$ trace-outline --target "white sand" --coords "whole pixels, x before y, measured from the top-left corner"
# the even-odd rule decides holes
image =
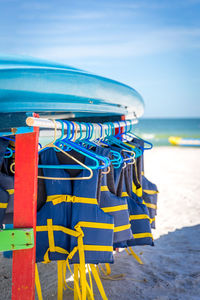
[[[119,299],[150,300],[200,300],[200,194],[200,149],[188,148],[165,147],[155,148],[145,153],[145,174],[149,180],[156,183],[160,192],[158,206],[158,214],[156,222],[157,228],[154,232],[155,242],[155,247],[135,247],[134,249],[142,258],[144,265],[139,265],[132,257],[127,255],[125,251],[115,255],[115,263],[112,267],[112,274],[125,273],[124,279],[117,281],[102,280],[109,300]],[[44,299],[56,299],[56,264],[52,263],[48,265],[40,264],[39,268],[41,275],[41,280]],[[1,266],[0,271],[0,299],[10,299],[11,271],[11,260],[0,259]],[[64,300],[73,299],[72,291],[68,290],[64,292]],[[99,293],[95,290],[95,299],[100,299]]]

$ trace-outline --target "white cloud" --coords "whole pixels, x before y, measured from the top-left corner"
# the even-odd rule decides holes
[[[191,49],[200,49],[200,28],[189,29],[187,28],[166,28],[155,30],[147,32],[141,32],[132,36],[129,35],[129,41],[127,38],[121,41],[109,42],[107,39],[107,42],[96,43],[88,42],[84,44],[74,44],[69,41],[60,41],[55,45],[48,44],[47,49],[45,46],[34,50],[35,55],[44,55],[45,52],[49,58],[55,59],[56,57],[72,59],[77,58],[117,58],[141,56],[164,53],[171,51],[181,51]]]

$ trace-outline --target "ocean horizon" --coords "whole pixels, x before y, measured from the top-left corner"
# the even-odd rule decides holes
[[[138,120],[138,124],[134,125],[132,132],[144,139],[150,141],[155,146],[169,146],[171,145],[167,139],[171,136],[175,136],[185,138],[200,138],[200,118],[142,118]]]

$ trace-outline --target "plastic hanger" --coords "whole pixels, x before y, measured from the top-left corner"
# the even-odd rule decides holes
[[[125,151],[130,152],[128,153],[132,153],[132,156],[138,157],[136,155],[135,149],[133,149],[128,145],[124,143],[124,142],[119,139],[115,138],[118,136],[121,137],[118,135],[114,136],[110,135],[108,135],[109,133],[109,129],[108,132],[107,137],[105,138],[108,143],[113,144],[119,147]],[[120,129],[120,124],[119,127]],[[109,122],[108,124],[110,124]]]
[[[121,129],[120,131],[115,137],[115,141],[117,142],[118,140],[118,145],[121,145],[123,148],[123,144],[126,148],[127,147],[129,148],[127,149],[135,152],[135,158],[140,157],[143,153],[144,152],[140,149],[141,148],[135,145],[134,146],[128,143],[130,141],[128,141],[124,138],[125,132],[121,132]],[[126,122],[125,125],[127,126]],[[120,125],[119,126],[120,128]]]
[[[125,135],[131,137],[131,138],[135,138],[135,137],[140,140],[144,142],[144,144],[150,145],[148,146],[150,147],[145,147],[139,146],[143,151],[145,150],[149,150],[153,148],[153,144],[150,142],[143,139],[135,134],[131,132],[132,128],[132,124],[130,120],[126,121],[125,119],[124,123],[125,121],[125,125],[127,129],[127,123],[129,121],[129,123],[130,121],[129,130],[126,130]]]
[[[77,177],[69,177],[65,178],[61,177],[53,177],[39,176],[37,177],[41,179],[54,180],[84,180],[91,179],[93,175],[93,172],[91,168],[87,166],[83,163],[79,161],[79,160],[72,156],[56,145],[55,144],[57,140],[56,137],[57,126],[55,120],[51,120],[53,121],[55,125],[54,136],[54,140],[43,147],[41,148],[39,152],[40,152],[48,148],[53,148],[58,150],[70,158],[78,164],[80,165],[80,169],[86,169],[90,172],[89,176]],[[72,165],[38,165],[39,168],[61,169],[72,169],[71,166]],[[12,173],[15,173],[14,169],[15,163],[15,162],[11,164],[10,169]],[[64,126],[62,132],[64,133]]]
[[[4,157],[4,158],[8,158],[12,157],[14,151],[9,147],[7,147]]]
[[[90,150],[87,149],[81,145],[77,144],[79,143],[72,142],[72,141],[68,139],[69,133],[68,134],[64,139],[59,139],[59,146],[63,145],[63,147],[66,146],[71,148],[69,149],[72,149],[78,152],[96,162],[96,165],[90,166],[91,169],[102,169],[107,168],[110,164],[110,160],[102,156],[98,155],[94,152]],[[60,121],[63,125],[63,122],[68,124],[72,123],[69,121],[65,121],[59,120],[59,123]],[[74,131],[71,138],[72,140],[74,136]],[[103,165],[100,165],[100,161],[104,162],[103,163]],[[80,126],[79,122],[78,125]]]
[[[74,161],[83,168],[88,170],[90,174],[89,176],[78,177],[74,177],[58,178],[42,176],[38,176],[38,178],[42,179],[57,180],[86,180],[92,178],[93,174],[93,173],[92,169],[87,166],[71,155],[67,152],[60,148],[56,145],[55,144],[57,140],[56,137],[57,126],[55,120],[51,120],[54,122],[55,126],[54,136],[54,140],[48,144],[41,148],[39,152],[47,148],[53,148],[58,150],[68,157]],[[71,165],[40,165],[37,167],[44,168],[52,168],[57,169],[55,168],[67,169],[71,169]]]

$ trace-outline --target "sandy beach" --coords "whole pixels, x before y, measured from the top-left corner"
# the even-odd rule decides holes
[[[112,274],[118,274],[123,273],[124,277],[119,281],[102,280],[108,299],[112,300],[116,299],[153,300],[200,300],[200,158],[200,149],[190,148],[168,147],[155,147],[153,150],[145,152],[145,174],[148,179],[157,184],[159,190],[158,207],[158,213],[156,221],[156,228],[153,232],[155,240],[155,247],[135,247],[134,250],[141,258],[144,264],[140,265],[130,256],[124,251],[115,255],[115,262],[112,268]],[[57,277],[56,264],[52,263],[48,265],[39,264],[39,269],[44,299],[56,299]],[[11,260],[5,259],[0,255],[0,299],[4,300],[11,299]],[[71,290],[64,291],[64,300],[73,299],[73,294]],[[96,288],[95,290],[95,299],[101,299]],[[68,282],[72,286],[73,282]]]

